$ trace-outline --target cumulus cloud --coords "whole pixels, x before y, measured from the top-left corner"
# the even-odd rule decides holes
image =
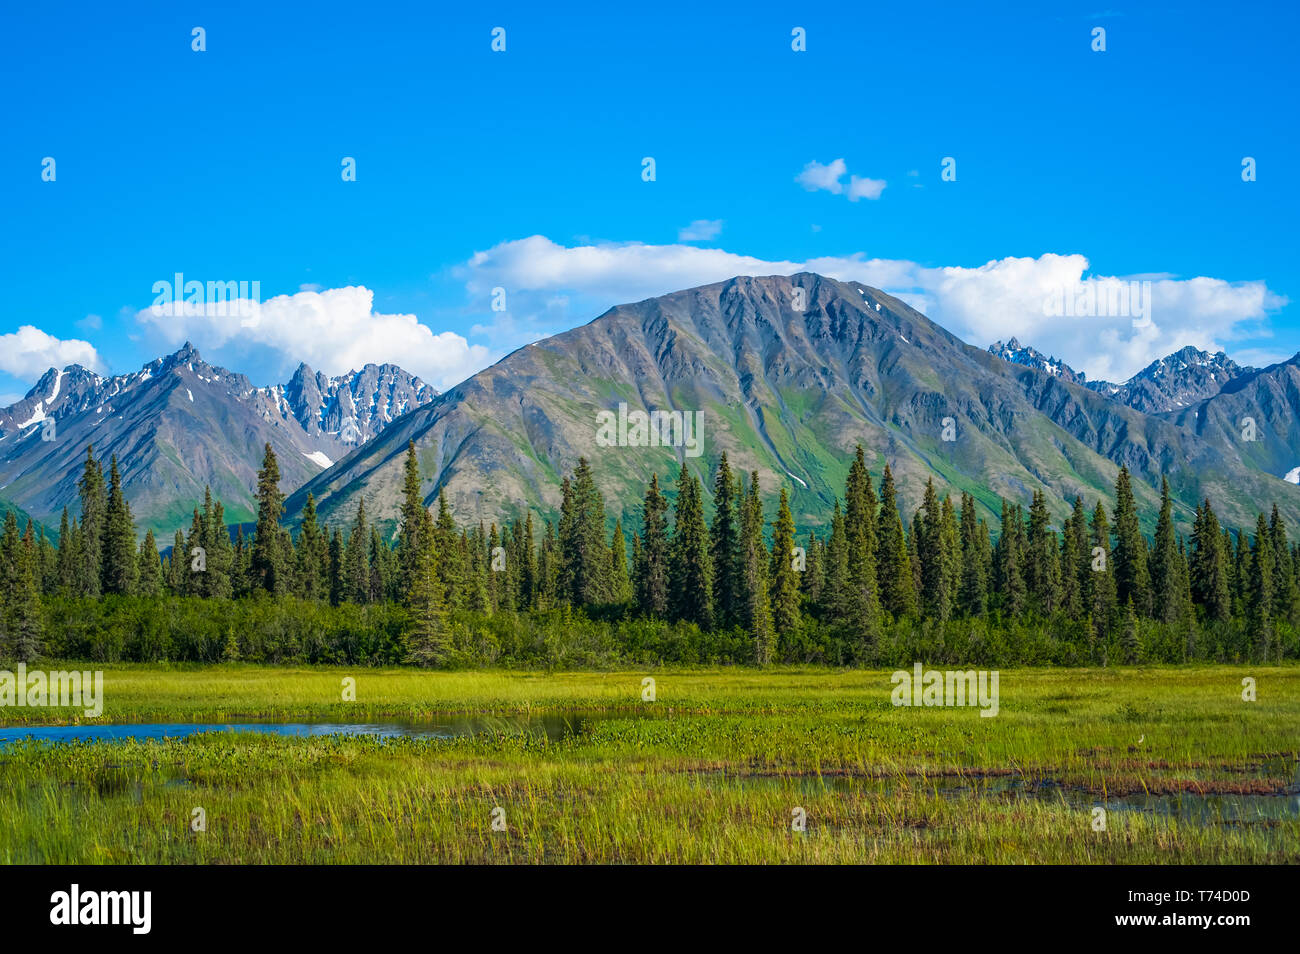
[[[722,230],[724,220],[695,220],[679,231],[678,240],[682,242],[707,241],[717,237]]]
[[[261,303],[248,300],[193,305],[178,303],[154,307],[138,312],[138,322],[173,347],[187,340],[218,355],[240,355],[251,349],[278,359],[281,373],[301,361],[328,374],[338,374],[372,363],[393,362],[440,388],[451,386],[488,364],[488,349],[452,332],[435,333],[411,314],[388,314],[375,311],[372,290],[359,286],[277,295]],[[237,360],[233,365],[242,370],[245,366]]]
[[[885,180],[879,180],[851,175],[848,190],[848,199],[855,202],[860,198],[875,200],[879,198],[887,184]]]
[[[1008,257],[976,266],[933,267],[906,260],[870,258],[862,253],[801,261],[766,260],[722,250],[677,244],[606,243],[566,247],[539,235],[503,243],[476,254],[456,271],[473,299],[484,298],[493,287],[510,288],[515,303],[569,296],[567,315],[553,308],[545,321],[550,330],[559,330],[595,316],[610,306],[743,275],[789,275],[803,270],[878,287],[902,299],[972,345],[981,347],[1014,336],[1096,378],[1122,381],[1151,362],[1189,344],[1216,352],[1248,337],[1258,337],[1270,313],[1286,302],[1260,281],[1235,282],[1209,277],[1179,278],[1092,275],[1085,255],[1046,253],[1036,258]],[[1093,287],[1101,301],[1117,286],[1149,280],[1130,311],[1118,315],[1099,312],[1063,315],[1050,304]],[[514,308],[517,319],[535,310]]]
[[[33,381],[51,367],[62,369],[71,364],[77,364],[100,373],[106,369],[93,345],[81,339],[58,339],[31,325],[21,325],[16,332],[0,335],[0,370],[22,381]]]
[[[742,274],[791,273],[800,269],[795,262],[774,262],[720,250],[680,244],[605,243],[565,247],[539,234],[522,239],[503,242],[488,250],[475,253],[468,262],[453,271],[453,275],[463,278],[473,300],[485,300],[495,286],[507,289],[512,298],[521,292],[554,292],[573,291],[607,300],[610,304],[638,300]]]
[[[841,194],[844,189],[841,179],[848,172],[844,158],[839,158],[825,165],[815,160],[809,162],[794,180],[808,191],[828,191],[834,194]]]
[[[848,172],[844,158],[838,158],[826,165],[814,160],[809,162],[795,178],[796,182],[808,191],[827,191],[835,195],[846,194],[849,200],[855,202],[863,198],[871,200],[879,199],[887,184],[885,180],[879,180],[850,174],[847,186],[841,181]]]

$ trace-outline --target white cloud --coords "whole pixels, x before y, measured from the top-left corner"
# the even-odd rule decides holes
[[[809,162],[794,180],[806,190],[811,191],[825,190],[835,194],[841,194],[844,188],[840,180],[848,172],[844,158],[839,158],[825,165],[815,160]]]
[[[435,333],[411,314],[387,314],[374,311],[372,290],[358,286],[276,296],[260,303],[245,301],[223,306],[210,303],[204,308],[179,304],[138,312],[138,320],[173,347],[188,340],[201,350],[239,354],[250,347],[267,351],[279,359],[282,370],[303,361],[315,369],[334,375],[372,363],[393,362],[442,389],[457,383],[489,363],[488,349],[452,332]],[[243,371],[240,361],[233,365]]]
[[[510,289],[516,315],[531,313],[517,306],[531,295],[553,298],[558,292],[573,296],[567,314],[548,314],[547,327],[554,331],[591,318],[611,306],[743,275],[792,274],[803,270],[878,287],[902,299],[972,345],[981,347],[1014,336],[1096,378],[1124,380],[1151,362],[1189,344],[1212,351],[1225,350],[1228,343],[1258,336],[1271,311],[1286,303],[1259,281],[1237,282],[1205,277],[1182,279],[1161,277],[1151,281],[1149,314],[1145,317],[1053,317],[1045,305],[1048,298],[1087,279],[1105,284],[1130,280],[1130,276],[1090,276],[1087,257],[1077,254],[1003,258],[977,267],[932,267],[909,261],[868,258],[863,253],[798,261],[765,260],[722,250],[677,244],[608,243],[565,247],[537,234],[480,251],[454,273],[464,280],[472,298],[483,299],[495,285]]]
[[[886,181],[850,175],[847,189],[841,180],[847,173],[847,166],[844,158],[839,158],[826,165],[814,160],[809,162],[799,174],[795,177],[795,181],[808,191],[824,190],[836,195],[847,193],[849,200],[855,202],[862,197],[871,200],[877,200],[887,185]]]
[[[860,177],[851,175],[848,190],[848,200],[855,202],[860,198],[874,200],[878,199],[887,185],[886,181]]]
[[[679,231],[678,240],[682,242],[707,241],[716,238],[722,230],[724,220],[695,220]]]
[[[58,339],[31,325],[21,325],[16,332],[0,335],[0,370],[24,381],[33,381],[51,367],[62,368],[71,364],[79,364],[93,371],[102,372],[105,367],[93,345],[81,339]]]

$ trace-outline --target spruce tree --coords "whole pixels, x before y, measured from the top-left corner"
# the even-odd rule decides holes
[[[1041,614],[1049,616],[1056,611],[1060,602],[1060,578],[1058,557],[1059,543],[1050,525],[1051,518],[1046,506],[1045,494],[1040,490],[1035,490],[1031,504],[1028,531],[1028,548],[1024,565],[1026,588],[1031,604]]]
[[[107,505],[102,468],[93,456],[93,446],[88,446],[82,474],[78,482],[78,489],[82,510],[80,523],[82,534],[82,551],[83,561],[79,571],[78,588],[80,595],[94,597],[101,593],[103,545]]]
[[[1151,615],[1151,583],[1149,574],[1146,543],[1141,533],[1138,515],[1128,467],[1121,467],[1116,483],[1115,544],[1113,553],[1117,598],[1121,605],[1132,599],[1135,613],[1146,618]]]
[[[562,512],[559,541],[563,576],[569,601],[575,606],[593,606],[606,602],[609,597],[609,553],[605,540],[605,510],[603,496],[596,487],[593,473],[587,460],[580,458],[571,482],[562,484]]]
[[[537,600],[539,608],[546,609],[556,606],[559,593],[559,578],[558,547],[554,524],[549,520],[544,522],[544,529],[538,557],[538,595]]]
[[[286,580],[281,560],[281,550],[279,536],[279,524],[283,511],[283,496],[279,490],[280,474],[277,460],[271,445],[268,441],[265,445],[263,464],[257,478],[257,520],[250,562],[250,584],[253,590],[276,594],[283,592]]]
[[[1178,579],[1176,534],[1173,526],[1172,503],[1167,477],[1162,479],[1161,504],[1150,561],[1153,619],[1170,624],[1177,618],[1182,596]]]
[[[296,550],[295,589],[298,595],[309,600],[323,598],[326,594],[325,582],[321,574],[321,561],[320,557],[323,541],[318,523],[317,510],[313,493],[309,492],[303,509]]]
[[[793,567],[795,530],[786,487],[782,486],[779,497],[777,518],[773,524],[773,540],[771,564],[770,596],[773,623],[777,634],[787,635],[795,631],[800,623],[800,593],[799,572]]]
[[[413,440],[409,440],[404,466],[403,500],[401,510],[401,521],[397,548],[403,592],[409,590],[415,574],[415,566],[419,552],[419,535],[421,528],[428,525],[426,508],[421,488],[421,480],[418,459]]]
[[[19,590],[22,570],[22,542],[15,512],[11,508],[4,512],[3,532],[0,536],[0,661],[13,657],[15,649],[14,636],[14,599]]]
[[[1249,584],[1246,610],[1248,630],[1256,661],[1268,661],[1273,645],[1273,616],[1274,604],[1273,581],[1273,561],[1274,555],[1267,524],[1262,513],[1258,517],[1248,573]]]
[[[749,487],[742,506],[740,537],[742,592],[744,599],[740,612],[742,624],[752,640],[755,648],[755,661],[760,665],[765,665],[772,661],[776,651],[768,584],[769,558],[763,538],[764,523],[760,493],[758,471],[751,473]]]
[[[537,605],[539,586],[539,571],[536,552],[535,533],[531,510],[526,515],[523,530],[521,534],[520,584],[518,601],[520,609],[536,609]]]
[[[106,594],[130,595],[134,589],[138,560],[138,550],[130,509],[123,494],[121,477],[115,455],[111,457],[110,484],[104,526],[101,589]]]
[[[716,623],[721,628],[728,628],[736,622],[743,594],[741,587],[741,560],[737,513],[738,492],[736,480],[729,466],[727,455],[722,452],[714,484],[714,518],[710,530],[710,551],[713,567],[713,589]]]
[[[1090,570],[1087,608],[1093,622],[1093,638],[1098,647],[1104,648],[1105,642],[1116,607],[1116,592],[1113,563],[1110,552],[1110,527],[1104,505],[1098,500],[1090,525]]]
[[[369,562],[370,536],[365,513],[364,498],[358,500],[357,510],[345,546],[342,591],[342,600],[359,605],[368,603],[370,588],[370,569]]]
[[[909,562],[912,572],[912,590],[916,595],[916,606],[918,615],[922,614],[922,595],[923,591],[922,574],[922,564],[920,549],[925,539],[924,512],[919,507],[914,513],[908,531],[908,554]]]
[[[224,599],[234,595],[232,576],[234,556],[228,529],[225,522],[223,505],[219,500],[214,501],[209,490],[205,488],[205,502],[202,520],[203,543],[206,553],[207,570],[204,575],[205,595],[211,598]]]
[[[953,607],[957,562],[954,552],[956,544],[955,534],[946,524],[944,508],[938,500],[932,478],[927,483],[922,510],[921,539],[918,543],[922,577],[921,604],[924,614],[939,621],[949,620]],[[951,517],[951,502],[946,498],[948,512]]]
[[[1292,563],[1285,522],[1274,502],[1269,525],[1269,537],[1273,547],[1272,565],[1273,569],[1273,592],[1274,596],[1273,617],[1276,622],[1286,622],[1293,626],[1300,622],[1300,585],[1297,581]]]
[[[447,608],[431,519],[426,511],[421,508],[424,517],[415,517],[420,523],[412,527],[411,539],[418,542],[418,550],[405,600],[412,617],[412,627],[407,640],[407,661],[425,667],[440,665],[447,658]]]
[[[908,553],[908,547],[898,504],[894,479],[890,467],[886,465],[882,476],[878,528],[879,533],[877,567],[881,607],[896,619],[914,614],[916,610],[916,595],[914,590],[912,568]]]
[[[1004,615],[1019,617],[1026,608],[1027,595],[1023,572],[1023,555],[1021,551],[1021,531],[1018,507],[1011,506],[1004,498],[1002,502],[1000,532],[994,555],[996,572],[996,587],[998,591],[1000,607]]]
[[[184,550],[186,578],[185,583],[185,591],[187,595],[204,597],[208,595],[206,560],[206,547],[208,536],[206,528],[198,507],[194,507],[192,515],[192,522]]]
[[[1240,606],[1240,579],[1237,570],[1237,562],[1233,534],[1226,527],[1222,530],[1220,550],[1223,556],[1224,575],[1227,583],[1228,612],[1230,616],[1236,613]]]
[[[867,657],[872,654],[879,635],[879,600],[876,555],[877,532],[876,525],[878,506],[864,458],[863,448],[859,443],[846,482],[845,517],[848,568],[847,611],[865,646]]]
[[[626,550],[626,543],[621,518],[616,520],[610,547],[610,569],[609,598],[611,602],[622,605],[631,600],[631,585]]]
[[[508,555],[504,569],[496,569],[495,557],[498,550],[506,552],[502,538],[495,523],[492,523],[488,537],[486,559],[488,568],[487,579],[489,601],[492,612],[508,607],[510,599],[509,590],[509,574],[511,562]],[[624,565],[624,576],[626,580],[626,565]]]
[[[842,625],[848,622],[849,575],[848,550],[843,512],[838,497],[834,504],[830,533],[824,553],[824,577],[820,610],[824,620],[836,625]]]
[[[431,529],[436,557],[447,606],[451,609],[462,607],[467,603],[470,580],[466,554],[462,553],[457,526],[450,510],[445,487],[439,489],[438,502],[438,512]]]
[[[824,546],[814,532],[810,530],[806,546],[806,568],[800,579],[800,584],[804,602],[812,608],[820,603],[824,577]]]
[[[986,610],[988,581],[983,561],[979,537],[981,530],[977,515],[974,497],[964,491],[961,498],[960,531],[961,568],[959,588],[959,606],[962,613],[971,616],[982,616]]]
[[[668,598],[669,586],[669,543],[667,531],[667,503],[659,487],[657,475],[652,475],[643,506],[640,563],[636,571],[637,600],[640,613],[647,617],[657,619],[666,618],[669,608]]]
[[[139,549],[137,575],[137,592],[142,597],[157,597],[161,595],[162,589],[161,564],[156,542],[152,529],[148,529]]]
[[[25,543],[19,532],[14,510],[6,510],[3,535],[0,539],[0,603],[0,658],[11,658],[21,662],[31,662],[41,654],[44,626],[34,564],[34,546]]]
[[[942,580],[943,592],[943,604],[946,609],[945,619],[950,618],[955,614],[958,604],[961,570],[961,555],[960,532],[954,507],[950,495],[945,495],[940,508],[939,540],[943,572]]]
[[[167,579],[168,589],[172,595],[184,595],[188,592],[189,560],[184,535],[182,531],[178,529],[175,534],[171,553],[169,557]]]
[[[1060,546],[1060,608],[1067,619],[1076,620],[1081,617],[1083,610],[1083,591],[1080,576],[1080,567],[1086,547],[1086,523],[1081,497],[1076,496],[1072,511],[1063,528]]]
[[[712,620],[712,597],[708,531],[704,519],[700,482],[689,471],[683,461],[678,478],[674,525],[669,566],[670,591],[669,595],[670,611],[674,619],[693,622],[706,629],[710,627]]]
[[[1183,637],[1184,661],[1198,658],[1198,623],[1191,593],[1189,555],[1185,540],[1180,535],[1178,540],[1176,578],[1175,583],[1178,593],[1177,605],[1175,617]]]

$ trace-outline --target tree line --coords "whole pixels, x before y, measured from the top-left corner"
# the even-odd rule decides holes
[[[1163,480],[1154,538],[1143,537],[1129,471],[1118,472],[1113,514],[1099,500],[1090,512],[1078,496],[1061,528],[1055,527],[1042,492],[1035,492],[1027,510],[1003,499],[997,535],[978,514],[974,496],[939,497],[932,479],[907,521],[888,465],[876,486],[858,446],[827,531],[798,536],[785,487],[780,489],[773,519],[764,512],[759,475],[734,473],[724,452],[713,471],[711,515],[706,515],[704,484],[682,464],[671,503],[655,474],[644,492],[640,525],[628,534],[619,519],[609,535],[605,502],[586,458],[562,481],[559,519],[535,523],[531,512],[500,525],[460,527],[440,491],[435,512],[426,506],[414,443],[408,445],[398,530],[391,541],[371,522],[361,501],[347,530],[324,528],[309,494],[296,535],[286,530],[278,464],[268,443],[257,479],[257,521],[251,533],[229,533],[222,504],[207,490],[187,533],[177,530],[170,552],[161,555],[151,530],[139,544],[115,456],[106,475],[89,447],[78,484],[81,515],[62,514],[57,546],[30,522],[23,531],[8,511],[0,544],[0,657],[31,660],[43,652],[47,631],[66,626],[91,603],[127,599],[140,605],[184,598],[202,605],[271,598],[327,607],[392,606],[396,614],[347,625],[384,629],[384,658],[431,666],[465,661],[484,638],[484,620],[560,613],[561,627],[600,619],[627,636],[636,620],[673,626],[671,640],[696,642],[709,659],[876,663],[933,647],[951,653],[986,651],[990,639],[1019,661],[1098,663],[1215,658],[1270,660],[1296,655],[1300,613],[1300,546],[1291,544],[1278,509],[1259,515],[1253,535],[1221,527],[1208,498],[1198,506],[1190,540],[1176,531],[1168,482]],[[239,658],[242,634],[227,628],[220,658]]]

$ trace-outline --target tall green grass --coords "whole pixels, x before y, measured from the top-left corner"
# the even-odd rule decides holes
[[[981,719],[978,709],[894,708],[888,672],[785,669],[597,673],[417,672],[402,670],[275,669],[236,665],[174,669],[130,665],[106,672],[105,720],[180,721],[221,718],[416,718],[440,713],[599,710],[616,713],[561,741],[503,733],[443,741],[224,734],[161,742],[8,746],[0,755],[0,861],[81,863],[592,862],[1295,863],[1300,860],[1300,817],[1233,825],[1132,811],[1108,810],[1106,831],[1093,831],[1091,808],[1141,793],[1283,793],[1295,786],[1300,731],[1300,668],[1222,667],[1131,670],[1003,670],[999,716]],[[0,708],[0,717],[57,719],[67,713]],[[1257,679],[1258,702],[1241,700],[1241,678]],[[342,702],[340,680],[356,677],[357,702]],[[656,702],[641,702],[642,678],[656,679]],[[190,830],[194,807],[206,812],[207,831]],[[807,832],[790,829],[795,808],[806,812]],[[1051,783],[1039,797],[1003,791]],[[503,808],[506,831],[493,831],[493,808]]]

